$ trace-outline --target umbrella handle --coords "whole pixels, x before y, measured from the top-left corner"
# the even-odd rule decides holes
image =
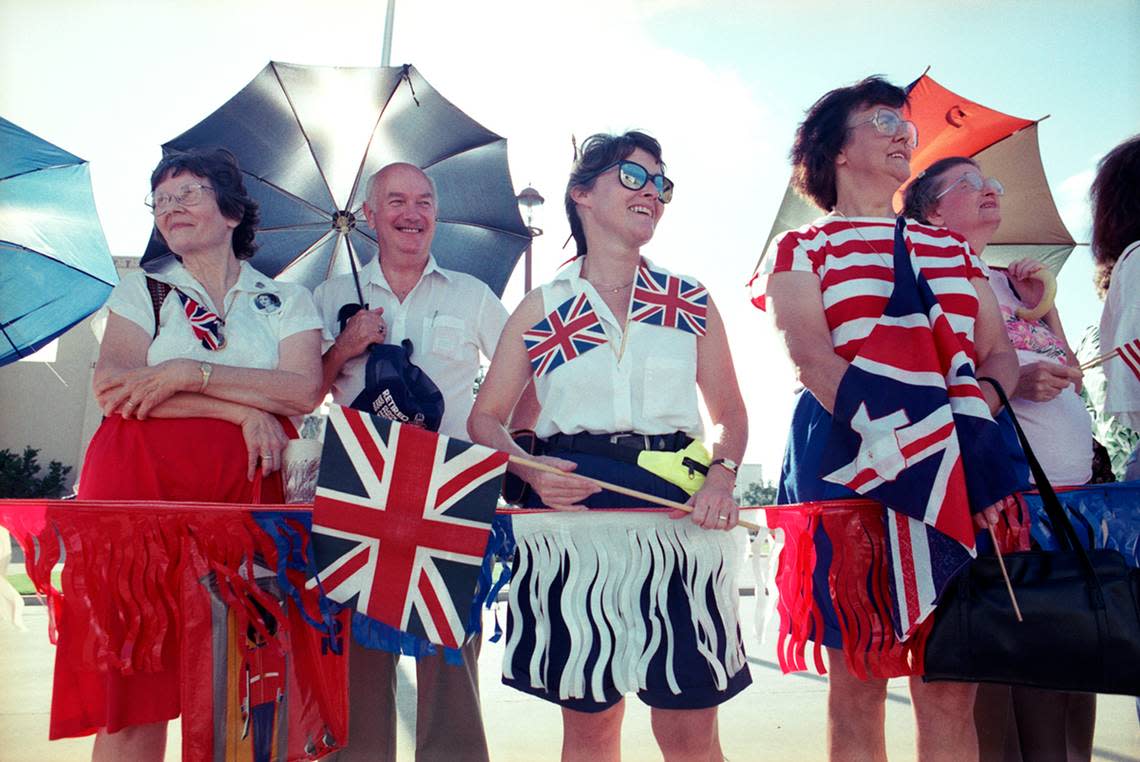
[[[1040,319],[1053,307],[1057,288],[1055,277],[1051,271],[1043,268],[1029,277],[1042,281],[1044,288],[1042,296],[1038,304],[1033,308],[1019,307],[1016,311],[1016,316],[1024,321],[1032,322]]]

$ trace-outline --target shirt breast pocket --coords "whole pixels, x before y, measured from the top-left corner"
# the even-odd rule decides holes
[[[646,360],[642,393],[642,409],[645,416],[651,418],[684,418],[692,411],[696,410],[696,368],[694,363],[683,359],[659,357],[651,357]]]
[[[473,338],[468,335],[468,327],[465,321],[458,317],[445,315],[438,315],[425,321],[425,332],[431,353],[446,358],[454,360],[466,360],[474,353],[475,345]]]

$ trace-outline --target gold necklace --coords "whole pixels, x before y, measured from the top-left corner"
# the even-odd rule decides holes
[[[836,208],[833,208],[832,213],[837,215],[845,221],[850,228],[856,232],[859,236],[868,246],[871,251],[879,256],[884,262],[893,267],[893,259],[889,259],[871,243],[857,226],[853,222],[849,217]]]
[[[631,287],[637,276],[629,281],[615,286],[595,283],[587,277],[583,276],[584,279],[591,283],[599,293],[617,293],[622,290]]]
[[[593,284],[595,288],[600,293],[617,293],[633,285],[633,281],[620,285],[612,287],[610,286],[605,286],[597,284]]]

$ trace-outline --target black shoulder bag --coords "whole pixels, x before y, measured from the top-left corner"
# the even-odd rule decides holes
[[[1003,683],[1057,690],[1140,695],[1140,569],[1129,567],[1122,554],[1112,549],[1086,550],[1034,454],[999,384],[991,379],[980,378],[992,384],[1011,415],[1046,510],[1058,538],[1061,550],[1018,552],[1003,556],[1024,620],[1017,621],[996,557],[978,557],[952,582],[943,595],[926,648],[924,679]]]

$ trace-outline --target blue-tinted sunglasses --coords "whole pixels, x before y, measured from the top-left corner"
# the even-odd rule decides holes
[[[619,168],[618,179],[622,186],[631,190],[641,190],[648,182],[652,182],[662,203],[668,204],[671,200],[674,186],[673,182],[663,174],[650,174],[646,168],[635,162],[628,160],[622,160],[604,167],[593,176],[597,177],[615,167]]]

